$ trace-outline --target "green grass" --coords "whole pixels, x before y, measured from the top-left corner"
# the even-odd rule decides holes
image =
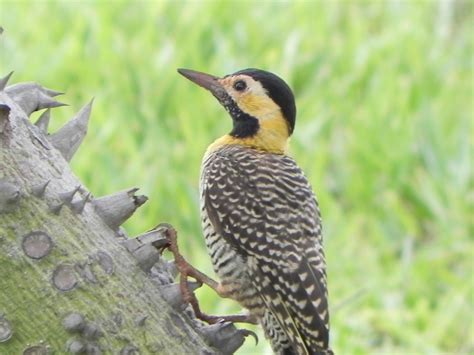
[[[290,150],[309,177],[317,193],[323,214],[332,316],[332,346],[338,354],[430,354],[474,352],[473,231],[472,219],[473,187],[472,163],[473,103],[473,6],[470,1],[441,4],[427,1],[295,2],[88,2],[32,2],[0,0],[0,24],[6,29],[0,39],[0,73],[16,70],[12,82],[33,80],[68,94],[62,99],[72,106],[54,110],[51,131],[56,130],[93,96],[95,100],[88,136],[72,162],[73,169],[97,197],[137,185],[150,199],[125,226],[131,235],[139,234],[163,220],[172,223],[180,231],[180,244],[187,257],[204,272],[212,273],[200,230],[198,206],[198,180],[200,159],[208,143],[231,128],[225,112],[209,94],[193,85],[176,73],[177,66],[223,75],[246,67],[258,67],[281,74],[295,90],[298,109],[297,125]],[[216,314],[240,311],[232,301],[221,301],[206,289],[198,294],[204,309]],[[250,339],[238,354],[270,352],[265,340],[256,348]]]

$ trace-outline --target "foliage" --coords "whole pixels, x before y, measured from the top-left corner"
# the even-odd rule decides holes
[[[170,222],[180,230],[180,244],[187,257],[203,271],[213,274],[200,231],[198,200],[198,180],[201,155],[211,141],[229,130],[231,120],[212,97],[175,73],[178,66],[223,75],[249,66],[275,71],[289,82],[297,96],[298,121],[290,150],[310,178],[318,196],[323,213],[332,310],[332,345],[341,354],[390,353],[473,353],[473,271],[472,212],[473,192],[471,167],[473,103],[473,6],[471,2],[365,2],[116,2],[1,2],[0,23],[5,28],[1,40],[1,74],[15,69],[14,81],[34,80],[52,88],[67,91],[65,99],[73,107],[55,110],[51,130],[57,129],[92,96],[96,98],[87,138],[73,162],[73,169],[97,196],[138,185],[151,199],[125,226],[132,236],[164,221]],[[232,301],[221,300],[204,288],[198,294],[204,309],[215,314],[240,311]],[[256,348],[249,339],[240,354],[269,352],[265,340]]]

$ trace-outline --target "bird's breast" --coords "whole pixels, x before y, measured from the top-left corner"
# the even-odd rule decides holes
[[[220,201],[219,205],[224,205],[230,201],[237,199],[240,192],[238,186],[232,181],[243,177],[236,174],[229,173],[229,169],[219,171],[218,167],[226,164],[225,158],[213,153],[204,156],[201,170],[200,191],[200,207],[202,227],[206,245],[210,256],[214,271],[218,276],[223,287],[228,293],[228,297],[234,299],[258,317],[263,311],[261,301],[252,283],[249,272],[248,262],[247,258],[241,255],[232,244],[227,241],[217,229],[213,225],[209,216],[209,208],[213,208],[206,201],[205,195],[208,193],[209,200]],[[214,186],[217,186],[220,193],[216,194],[209,194],[209,189]],[[240,219],[232,219],[234,229],[239,227]],[[219,214],[228,212],[224,210],[212,211]],[[216,165],[216,159],[220,160]],[[231,228],[231,226],[227,226],[223,228]],[[227,188],[230,186],[234,188]]]

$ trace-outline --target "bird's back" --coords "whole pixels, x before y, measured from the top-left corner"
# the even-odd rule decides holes
[[[324,254],[322,248],[321,225],[319,209],[308,181],[293,159],[285,155],[266,152],[236,144],[224,146],[209,152],[204,157],[201,174],[201,212],[203,228],[209,253],[215,270],[230,297],[238,301],[259,319],[276,353],[287,354],[323,354],[330,351],[328,347],[329,322]]]

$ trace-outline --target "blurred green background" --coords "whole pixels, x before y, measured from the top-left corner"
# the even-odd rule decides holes
[[[130,235],[136,235],[165,220],[179,229],[179,242],[184,254],[196,267],[213,275],[200,230],[198,203],[198,180],[201,157],[208,143],[230,130],[231,121],[212,96],[175,73],[177,67],[192,68],[221,76],[249,66],[270,70],[285,78],[295,91],[298,109],[297,125],[290,151],[310,178],[322,207],[332,313],[332,346],[338,354],[461,354],[474,352],[473,301],[473,177],[471,168],[473,105],[473,2],[387,1],[254,2],[248,1],[98,2],[0,1],[0,25],[5,29],[0,39],[1,76],[15,69],[12,82],[33,81],[67,93],[62,99],[72,106],[54,110],[50,131],[58,129],[85,103],[96,97],[88,135],[72,162],[73,170],[97,197],[136,185],[151,199],[125,225]],[[197,293],[204,310],[218,315],[241,310],[233,301],[219,299],[204,287]],[[257,348],[250,338],[238,354],[271,353],[262,333]]]

